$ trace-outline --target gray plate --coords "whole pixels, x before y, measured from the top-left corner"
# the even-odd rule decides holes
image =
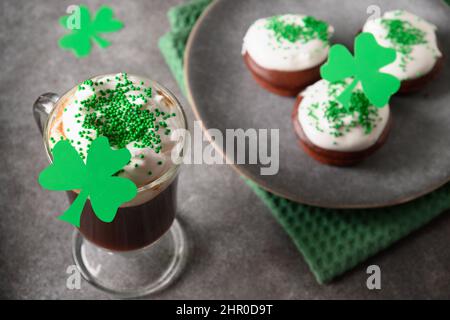
[[[242,38],[250,24],[258,18],[285,13],[306,13],[327,21],[335,27],[336,31],[333,41],[350,45],[353,41],[353,37],[362,27],[368,16],[366,10],[369,5],[378,5],[382,12],[394,9],[405,9],[421,16],[438,26],[438,34],[444,54],[450,52],[450,37],[449,10],[441,1],[339,0],[278,1],[249,0],[243,1],[217,0],[200,19],[191,35],[186,54],[186,75],[190,96],[190,101],[197,116],[202,121],[205,128],[216,128],[220,130],[239,128],[280,128],[280,172],[274,176],[260,176],[260,165],[235,165],[237,170],[266,189],[295,201],[325,207],[343,208],[376,207],[391,205],[409,201],[433,190],[450,180],[450,94],[449,90],[450,64],[446,63],[443,71],[435,81],[418,94],[392,98],[391,102],[394,124],[390,137],[381,150],[359,165],[349,168],[340,168],[322,165],[307,156],[297,145],[290,118],[295,99],[276,96],[261,89],[252,79],[242,60],[241,53]]]

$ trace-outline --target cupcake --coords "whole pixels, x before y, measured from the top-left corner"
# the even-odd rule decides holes
[[[321,163],[338,166],[347,166],[356,164],[373,153],[385,143],[391,127],[391,118],[388,104],[382,108],[377,108],[371,104],[359,86],[352,91],[349,107],[344,107],[337,99],[351,80],[332,83],[325,80],[321,80],[306,88],[298,97],[292,115],[294,129],[300,144],[307,154]]]
[[[242,53],[245,62],[257,83],[270,92],[285,96],[295,96],[304,88],[320,79],[320,67],[327,59],[329,48],[329,40],[335,30],[330,25],[311,16],[289,14],[260,19],[253,23],[244,37]]]
[[[363,26],[363,32],[367,32],[372,33],[380,45],[397,50],[397,59],[392,64],[388,65],[381,69],[382,72],[391,74],[402,81],[399,93],[406,93],[416,91],[421,88],[432,79],[435,74],[441,69],[443,62],[443,55],[439,49],[436,34],[436,26],[413,14],[402,10],[388,11],[381,18],[370,20]]]

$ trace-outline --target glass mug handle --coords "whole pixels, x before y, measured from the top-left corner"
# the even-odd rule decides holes
[[[35,102],[33,106],[33,114],[37,125],[42,135],[43,134],[44,128],[50,113],[53,109],[55,105],[59,98],[59,96],[55,93],[45,93],[41,95]]]

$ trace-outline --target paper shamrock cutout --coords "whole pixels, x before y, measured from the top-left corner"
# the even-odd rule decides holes
[[[59,45],[62,49],[72,50],[76,57],[80,58],[89,55],[92,47],[91,40],[95,41],[102,49],[110,45],[111,43],[100,36],[100,34],[114,32],[123,28],[123,23],[120,21],[113,18],[114,13],[110,7],[102,6],[98,9],[93,20],[91,20],[91,16],[88,7],[81,5],[72,14],[72,15],[76,14],[79,20],[74,29],[70,24],[69,19],[73,18],[71,15],[63,16],[59,19],[61,25],[65,28],[71,30],[72,32],[60,38]]]
[[[344,107],[348,107],[352,92],[356,85],[361,82],[363,92],[374,106],[380,108],[386,105],[393,94],[399,90],[401,81],[394,76],[378,71],[383,67],[395,61],[396,57],[396,50],[379,45],[374,37],[371,33],[360,33],[355,40],[355,53],[354,58],[345,46],[338,44],[331,47],[328,60],[321,68],[320,71],[322,78],[331,82],[341,81],[352,76],[353,80],[337,98],[338,101],[342,103]]]
[[[59,218],[79,228],[81,214],[88,196],[90,200],[93,210],[98,218],[104,222],[112,222],[120,205],[134,198],[137,192],[136,185],[130,180],[122,177],[112,176],[121,169],[129,162],[131,155],[127,149],[111,150],[107,137],[100,137],[93,141],[89,150],[86,165],[68,140],[61,140],[53,147],[53,163],[40,173],[39,182],[43,188],[50,190],[66,191],[71,190],[80,190],[78,196],[69,208]]]

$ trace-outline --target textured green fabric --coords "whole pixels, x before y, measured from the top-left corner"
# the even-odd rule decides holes
[[[211,0],[197,0],[171,8],[168,13],[168,17],[171,27],[171,31],[164,35],[159,42],[159,47],[177,82],[184,94],[186,94],[186,89],[184,81],[183,66],[183,60],[186,42],[193,27],[198,18],[206,7],[213,1]]]
[[[269,208],[274,216],[290,236],[305,259],[319,283],[325,283],[355,266],[425,224],[445,210],[450,208],[450,184],[428,195],[409,203],[382,209],[346,210],[325,209],[296,203],[274,195],[264,190],[251,181],[246,180],[247,183]],[[172,8],[168,14],[172,30],[160,39],[160,48],[166,61],[182,89],[185,90],[183,76],[183,58],[185,46],[189,33],[203,9],[209,4],[212,0],[197,0],[190,3]]]

